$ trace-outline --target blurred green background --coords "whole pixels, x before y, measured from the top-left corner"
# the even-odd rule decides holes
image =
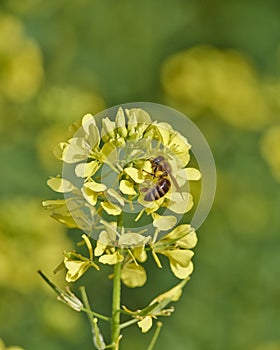
[[[59,224],[50,219],[41,207],[41,200],[56,197],[46,186],[47,176],[59,173],[60,169],[52,154],[52,148],[66,136],[68,125],[88,112],[95,113],[113,105],[136,101],[146,101],[167,104],[188,115],[203,132],[213,151],[218,173],[217,196],[210,215],[198,232],[200,240],[195,252],[195,272],[171,318],[166,319],[156,349],[201,350],[280,350],[280,288],[279,277],[280,255],[279,185],[280,177],[280,2],[275,0],[260,1],[222,0],[204,1],[168,0],[164,1],[94,0],[68,1],[10,0],[0,2],[0,156],[1,162],[0,205],[0,335],[7,345],[20,345],[27,350],[92,349],[91,338],[85,317],[61,305],[35,273],[40,268],[48,274],[61,262],[63,249],[70,249],[79,234],[68,232]],[[162,292],[176,282],[171,273],[160,271],[152,263],[145,289],[123,290],[127,307],[142,307],[158,292]],[[97,310],[109,311],[110,285],[105,272],[97,275],[98,280],[88,281],[84,276],[78,284],[87,284]],[[125,333],[124,349],[145,349],[151,335],[142,336],[136,327]],[[64,283],[62,274],[54,279],[63,287]]]

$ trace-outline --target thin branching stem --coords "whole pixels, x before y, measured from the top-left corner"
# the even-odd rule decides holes
[[[120,329],[122,329],[134,324],[138,322],[140,320],[138,319],[132,319],[130,320],[125,322],[121,324],[120,325]]]
[[[83,302],[85,306],[85,307],[80,310],[84,312],[88,315],[88,316],[91,326],[93,317],[96,317],[102,320],[109,322],[111,321],[111,318],[108,317],[98,313],[91,310],[88,298],[84,286],[81,286],[80,289],[82,297]]]
[[[151,341],[147,350],[153,350],[156,342],[160,333],[162,325],[162,324],[163,323],[159,322],[158,321],[156,329]]]

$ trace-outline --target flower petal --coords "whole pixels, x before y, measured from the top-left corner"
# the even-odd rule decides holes
[[[166,306],[169,302],[174,301],[178,301],[182,293],[182,290],[185,285],[188,281],[190,279],[184,279],[186,280],[182,281],[179,283],[177,285],[166,292],[161,294],[154,299],[153,300],[150,304],[151,305],[155,303],[162,303],[166,301]]]
[[[194,248],[197,243],[197,238],[196,234],[194,230],[191,226],[187,224],[183,224],[178,226],[164,237],[165,240],[172,240],[176,241],[176,245],[180,247],[180,248],[189,249]]]
[[[132,114],[135,115],[135,116],[137,123],[144,123],[149,124],[151,123],[151,119],[149,114],[144,110],[140,108],[133,108],[129,109],[125,109],[126,114],[128,117],[129,118]]]
[[[87,114],[83,117],[82,121],[82,125],[84,130],[86,134],[86,138],[88,141],[92,149],[93,149],[99,145],[100,140],[100,136],[99,131],[96,125],[96,123],[94,118],[91,114]]]
[[[120,190],[123,194],[130,195],[135,195],[136,193],[135,189],[134,191],[134,187],[133,183],[127,180],[121,180],[120,185]]]
[[[107,246],[113,245],[112,244],[112,239],[108,233],[107,231],[102,231],[100,234],[98,239],[96,245],[94,252],[94,255],[97,256],[101,256],[104,252]],[[113,241],[115,238],[114,236]]]
[[[151,316],[147,316],[145,317],[141,320],[138,323],[137,321],[137,325],[141,328],[142,333],[145,333],[149,331],[152,326],[152,323],[153,321]]]
[[[104,202],[101,202],[101,205],[103,209],[108,213],[106,214],[113,215],[120,215],[122,211],[122,209],[118,206],[110,202],[106,202],[108,201]]]
[[[172,250],[166,250],[159,252],[162,254],[167,256],[170,262],[170,264],[176,265],[178,264],[183,267],[188,267],[189,264],[194,254],[194,252],[190,250],[176,249]]]
[[[67,147],[68,143],[64,142],[62,142],[60,143],[54,147],[53,152],[56,158],[60,160],[63,160],[63,153],[65,148]]]
[[[107,116],[106,118],[102,119],[102,130],[101,132],[102,136],[102,140],[103,138],[105,143],[107,140],[107,138],[114,138],[115,136],[115,131],[116,127],[115,122],[111,121]]]
[[[160,230],[161,231],[166,231],[170,229],[175,226],[177,222],[177,218],[174,216],[161,216],[157,214],[152,214],[154,219],[153,222],[153,226]]]
[[[92,161],[88,163],[82,163],[78,164],[75,168],[75,174],[79,177],[85,178],[86,177],[90,177],[96,173],[100,166],[99,162],[95,160]]]
[[[142,171],[133,167],[128,167],[123,170],[127,173],[126,174],[130,176],[135,183],[142,183],[144,180],[143,176]]]
[[[88,203],[92,205],[93,206],[95,206],[97,202],[98,194],[99,193],[94,192],[92,189],[85,186],[87,184],[84,184],[81,190],[82,193],[84,198],[88,201]]]
[[[123,282],[126,286],[131,288],[143,286],[146,282],[147,278],[145,269],[140,265],[137,265],[133,262],[132,262],[125,264],[122,268],[121,274],[121,278]]]
[[[62,156],[63,161],[67,163],[72,163],[79,162],[79,161],[87,159],[90,151],[90,145],[86,142],[84,138],[80,137],[76,137],[69,140],[68,139],[69,144],[64,148]]]
[[[116,125],[118,134],[122,137],[126,137],[128,132],[127,131],[126,127],[126,123],[123,109],[120,107],[116,115]]]
[[[191,194],[187,192],[183,192],[179,193],[177,192],[173,192],[175,193],[171,193],[170,198],[170,203],[168,204],[168,208],[172,211],[179,214],[183,214],[188,212],[193,206],[193,198]]]
[[[108,162],[114,163],[117,159],[118,156],[116,148],[112,143],[105,143],[102,148],[101,151],[100,155],[100,159],[98,160],[105,162],[105,163]]]
[[[124,257],[117,251],[115,253],[111,254],[107,254],[103,255],[99,258],[99,262],[105,264],[113,265],[123,261]]]
[[[131,232],[121,235],[118,242],[121,247],[129,247],[134,246],[145,245],[150,239],[150,237],[147,237],[137,233]]]
[[[201,178],[201,174],[199,170],[195,168],[192,168],[188,167],[187,169],[186,167],[186,172],[187,178],[188,180],[193,181],[200,180]]]
[[[74,189],[75,188],[70,181],[66,180],[65,179],[56,177],[57,178],[52,178],[47,181],[48,186],[53,190],[60,193],[65,193],[72,192]]]
[[[108,188],[107,194],[111,197],[118,201],[120,205],[124,206],[125,204],[123,197],[116,191],[115,190],[110,188],[109,190]]]
[[[161,141],[163,145],[167,146],[169,144],[170,136],[170,129],[172,130],[171,126],[169,124],[165,123],[157,123],[156,126],[159,132],[161,137]]]
[[[65,256],[64,263],[64,264],[66,268],[68,271],[66,275],[66,281],[69,282],[73,282],[79,279],[87,270],[91,265],[91,262],[87,262],[79,260],[68,260],[67,256],[66,258]]]
[[[86,182],[83,186],[83,187],[88,189],[92,191],[93,192],[102,192],[106,190],[107,188],[105,184],[98,183],[93,180],[92,180],[88,182]]]
[[[187,267],[183,267],[178,264],[170,264],[171,269],[174,274],[177,278],[184,279],[190,276],[190,275],[193,271],[193,264],[191,261]]]
[[[135,247],[132,252],[135,259],[140,262],[145,262],[147,259],[147,254],[145,250],[145,246],[141,246],[139,247]]]

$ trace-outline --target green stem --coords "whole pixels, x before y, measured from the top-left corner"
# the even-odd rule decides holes
[[[92,330],[93,322],[93,316],[87,311],[91,311],[91,309],[86,291],[84,286],[83,285],[80,289],[82,295],[82,299],[86,308],[81,309],[86,312],[88,317],[89,322]]]
[[[98,313],[91,310],[88,310],[87,308],[83,308],[80,310],[86,313],[90,316],[95,317],[102,320],[109,322],[112,320],[108,317]]]
[[[81,286],[80,289],[85,308],[83,308],[80,310],[86,313],[89,319],[91,325],[92,323],[93,316],[94,317],[96,317],[105,321],[110,322],[111,320],[110,318],[98,313],[91,310],[88,298],[84,286]]]
[[[154,334],[150,344],[147,350],[153,350],[156,342],[160,333],[162,325],[161,321],[160,323],[159,321],[157,324],[157,327]]]
[[[140,321],[138,320],[140,319],[132,319],[128,321],[121,324],[120,325],[120,329],[126,328],[127,327]]]
[[[111,327],[111,338],[113,346],[112,348],[113,350],[117,350],[119,349],[118,342],[119,344],[120,330],[120,314],[121,292],[121,263],[118,263],[114,265],[113,291],[112,310]]]

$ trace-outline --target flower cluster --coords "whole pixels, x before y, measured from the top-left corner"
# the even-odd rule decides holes
[[[152,121],[150,115],[142,109],[125,109],[119,108],[113,121],[107,117],[102,119],[102,126],[97,125],[99,121],[89,114],[85,115],[80,122],[73,125],[74,135],[68,140],[59,144],[54,151],[56,157],[64,162],[63,177],[57,176],[48,180],[48,185],[55,191],[64,194],[64,199],[44,201],[43,205],[51,212],[51,216],[68,227],[78,227],[88,235],[82,235],[89,250],[89,258],[82,257],[75,252],[66,252],[64,263],[68,271],[67,281],[75,281],[91,266],[99,269],[98,263],[113,265],[122,262],[121,279],[128,287],[142,286],[146,281],[146,274],[142,264],[147,258],[147,250],[151,252],[158,266],[162,267],[157,254],[165,255],[169,260],[172,271],[178,278],[185,279],[192,271],[191,259],[194,253],[190,250],[196,243],[195,231],[188,225],[180,225],[176,227],[179,217],[188,212],[193,206],[193,198],[189,191],[189,180],[200,180],[200,171],[188,166],[191,146],[185,137],[175,130],[167,123]],[[98,242],[92,247],[92,236]],[[158,239],[163,232],[167,234]]]

